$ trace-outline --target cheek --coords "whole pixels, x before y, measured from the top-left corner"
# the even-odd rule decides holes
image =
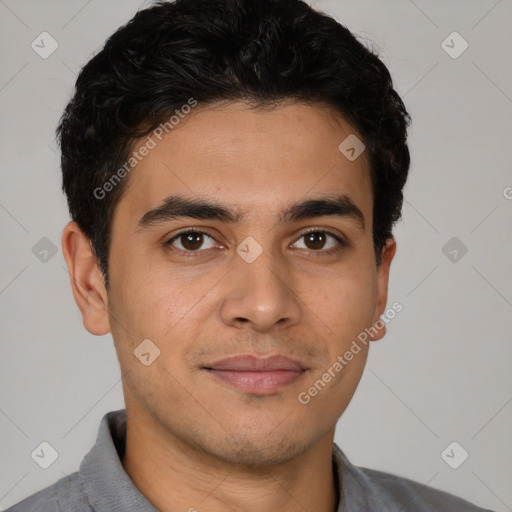
[[[176,268],[172,270],[157,263],[148,264],[141,260],[137,266],[133,263],[126,265],[111,279],[113,294],[109,305],[113,316],[122,328],[117,330],[123,341],[126,350],[131,350],[144,339],[149,338],[163,351],[175,354],[184,346],[188,339],[194,339],[202,323],[201,316],[207,314],[205,308],[211,307],[208,298],[208,293],[219,279],[215,275],[204,276],[199,279],[188,278]]]
[[[371,324],[376,302],[376,271],[369,266],[355,265],[347,265],[342,267],[336,272],[330,272],[323,276],[318,276],[310,286],[310,292],[303,295],[311,305],[312,310],[316,312],[321,320],[335,333],[338,340],[344,340],[351,336],[355,336]]]

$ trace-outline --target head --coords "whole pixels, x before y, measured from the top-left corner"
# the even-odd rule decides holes
[[[62,155],[63,185],[72,219],[63,234],[63,248],[69,268],[74,295],[88,330],[97,336],[111,332],[121,366],[127,411],[144,411],[173,439],[225,460],[245,464],[272,464],[292,458],[330,432],[351,399],[365,366],[367,344],[313,400],[303,405],[296,397],[321,377],[360,334],[378,320],[386,308],[389,268],[396,249],[391,229],[401,215],[402,195],[410,163],[405,133],[410,119],[383,62],[342,25],[298,0],[178,0],[174,3],[162,2],[140,12],[106,41],[105,47],[82,69],[58,129]],[[303,372],[291,383],[274,390],[244,391],[212,375],[211,368],[220,360],[237,354],[270,355],[280,354],[298,363]],[[151,353],[147,366],[137,356],[142,340],[145,353]],[[373,338],[382,338],[385,326]]]

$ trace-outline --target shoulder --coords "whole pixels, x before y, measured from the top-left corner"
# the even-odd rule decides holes
[[[377,510],[381,512],[395,512],[399,510],[403,512],[493,512],[488,509],[480,508],[461,498],[451,494],[403,477],[393,474],[364,467],[354,466],[348,459],[339,446],[334,443],[333,448],[333,459],[339,486],[341,493],[339,510]]]
[[[18,503],[7,509],[5,512],[89,512],[91,509],[86,502],[85,496],[83,492],[78,473],[74,473],[64,477],[53,484],[27,497]]]
[[[18,503],[7,509],[7,512],[62,512],[58,502],[55,484],[54,484],[27,497]]]
[[[493,512],[488,509],[480,508],[461,498],[451,494],[420,483],[415,481],[392,474],[366,468],[357,468],[365,477],[372,490],[372,494],[377,502],[388,505],[397,506],[404,512]]]

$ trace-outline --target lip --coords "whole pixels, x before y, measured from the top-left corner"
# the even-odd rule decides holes
[[[303,376],[307,369],[301,363],[281,355],[274,355],[266,357],[260,357],[253,355],[239,355],[220,360],[210,365],[203,367],[210,375],[239,390],[246,393],[264,395],[272,394],[293,383]]]

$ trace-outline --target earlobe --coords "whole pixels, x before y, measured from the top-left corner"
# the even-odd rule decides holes
[[[381,262],[377,270],[377,297],[373,320],[373,327],[371,337],[373,342],[383,338],[386,333],[386,325],[384,321],[380,320],[381,315],[385,312],[387,301],[388,289],[390,266],[396,252],[396,241],[392,238],[388,238],[382,250]]]
[[[84,326],[91,333],[97,335],[103,335],[110,332],[108,312],[108,299],[103,277],[92,249],[90,240],[83,233],[76,222],[70,222],[65,226],[62,236],[62,249],[69,271],[72,290],[75,300],[82,314]]]

